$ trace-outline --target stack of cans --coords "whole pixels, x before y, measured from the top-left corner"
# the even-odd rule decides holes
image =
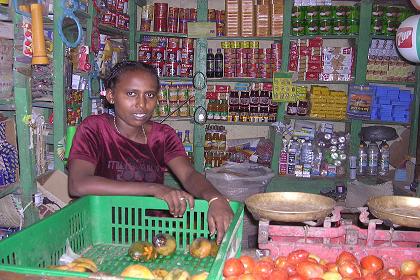
[[[158,96],[158,105],[155,110],[154,115],[156,116],[163,117],[167,116],[171,112],[173,112],[172,117],[189,117],[193,116],[194,109],[195,103],[195,93],[192,84],[178,83],[168,83],[161,85],[161,89]],[[184,104],[182,103],[187,102]]]

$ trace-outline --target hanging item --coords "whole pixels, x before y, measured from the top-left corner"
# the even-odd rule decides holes
[[[420,47],[417,43],[420,37],[420,35],[418,32],[418,25],[420,21],[420,15],[416,15],[410,17],[403,21],[397,31],[396,40],[396,44],[399,51],[402,56],[406,59],[412,62],[419,63],[420,61]]]
[[[43,18],[42,11],[43,7],[42,4],[31,4],[32,26],[32,45],[33,49],[32,62],[33,65],[41,65],[50,64],[46,53],[44,33],[43,22]]]
[[[82,39],[83,35],[83,30],[80,22],[78,18],[74,13],[76,11],[80,9],[80,5],[79,0],[62,0],[61,5],[63,9],[63,13],[60,18],[58,22],[58,32],[63,42],[66,46],[70,48],[74,48],[78,46],[80,43]],[[77,38],[74,42],[70,42],[66,37],[64,34],[63,27],[63,23],[65,18],[69,18],[74,21],[75,25],[77,26],[78,34]]]

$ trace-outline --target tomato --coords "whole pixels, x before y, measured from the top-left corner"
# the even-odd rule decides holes
[[[243,256],[239,257],[239,259],[242,263],[244,267],[245,271],[245,273],[252,273],[254,269],[256,262],[252,257],[248,256]]]
[[[330,262],[328,263],[326,263],[325,266],[327,269],[327,271],[334,272],[338,272],[338,267],[336,263]]]
[[[350,278],[352,279],[361,277],[361,270],[358,264],[355,262],[348,260],[346,261],[341,261],[338,265],[338,269],[339,273],[344,277],[342,278]]]
[[[320,257],[316,255],[311,253],[311,254],[308,255],[308,260],[316,260],[317,263],[320,263],[321,259]]]
[[[274,262],[272,263],[268,261],[264,260],[258,260],[254,268],[254,274],[260,275],[265,278],[269,277],[270,273],[273,271],[274,267]]]
[[[267,280],[288,280],[289,276],[288,277],[288,272],[284,269],[279,269],[277,268],[273,270]]]
[[[303,277],[297,274],[295,275],[290,276],[288,280],[305,280]]]
[[[296,265],[296,269],[297,273],[305,279],[317,278],[321,278],[324,273],[324,271],[320,265],[307,260],[305,261],[300,262]]]
[[[401,274],[401,272],[399,268],[397,267],[388,267],[390,268],[386,269],[386,271],[396,278],[398,278],[396,279],[400,278]]]
[[[241,280],[256,280],[256,278],[251,274],[253,273],[246,273],[241,275],[236,279]]]
[[[275,267],[278,268],[282,268],[286,266],[287,262],[287,258],[284,256],[280,256],[276,258],[274,262],[275,262]]]
[[[383,261],[379,258],[376,256],[372,255],[368,255],[368,256],[363,257],[360,262],[362,268],[370,272],[375,272],[383,269],[384,265]]]
[[[245,271],[245,269],[242,263],[239,259],[233,258],[231,258],[226,260],[223,270],[223,276],[227,277],[232,276],[238,276],[244,273]]]
[[[419,267],[419,264],[414,260],[406,260],[401,264],[400,268],[402,275],[412,276],[417,274],[417,271]]]
[[[381,270],[375,273],[375,275],[376,279],[379,280],[392,280],[399,279],[397,278],[392,275],[387,271],[383,270]]]
[[[358,263],[357,258],[351,253],[347,251],[344,251],[340,253],[340,254],[337,258],[336,263],[339,265],[341,262],[346,261],[352,261]]]
[[[287,260],[289,264],[295,265],[300,262],[307,259],[310,253],[304,250],[296,250],[292,252],[287,256]]]
[[[325,280],[341,280],[342,278],[342,276],[337,272],[332,272],[328,271],[330,272],[325,272],[322,277]]]
[[[266,256],[261,258],[260,257],[259,261],[265,261],[269,262],[273,264],[273,266],[275,266],[275,262],[272,257],[268,256]]]
[[[363,275],[363,279],[366,280],[378,280],[377,275],[376,277],[375,273],[369,272],[367,274]]]

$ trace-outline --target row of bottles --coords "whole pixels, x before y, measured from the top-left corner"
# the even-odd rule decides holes
[[[216,54],[213,54],[213,51],[210,47],[208,50],[207,57],[206,70],[206,74],[208,78],[222,78],[224,69],[223,64],[223,59],[224,61],[223,54],[221,48],[217,48],[217,50]]]
[[[357,175],[360,176],[378,176],[376,175],[384,176],[388,175],[390,167],[390,148],[388,143],[384,139],[378,147],[377,142],[371,141],[368,146],[364,141],[361,141],[358,151],[357,160]]]

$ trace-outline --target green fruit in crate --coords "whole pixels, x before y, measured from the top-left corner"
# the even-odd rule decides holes
[[[190,276],[188,272],[178,268],[174,268],[176,269],[171,270],[168,275],[167,275],[162,279],[167,280],[189,280],[190,278]]]
[[[147,279],[155,279],[154,275],[153,274],[147,267],[141,265],[135,264],[137,265],[131,265],[125,268],[120,275],[120,276],[125,277],[129,277]]]
[[[155,248],[151,243],[143,241],[139,241],[134,243],[130,246],[128,253],[131,258],[136,261],[148,261],[153,260],[157,258],[157,252]]]
[[[154,247],[155,247],[158,254],[164,256],[169,256],[173,254],[175,252],[176,248],[176,241],[174,237],[168,234],[164,234],[160,233],[153,237],[153,241],[152,242]]]

